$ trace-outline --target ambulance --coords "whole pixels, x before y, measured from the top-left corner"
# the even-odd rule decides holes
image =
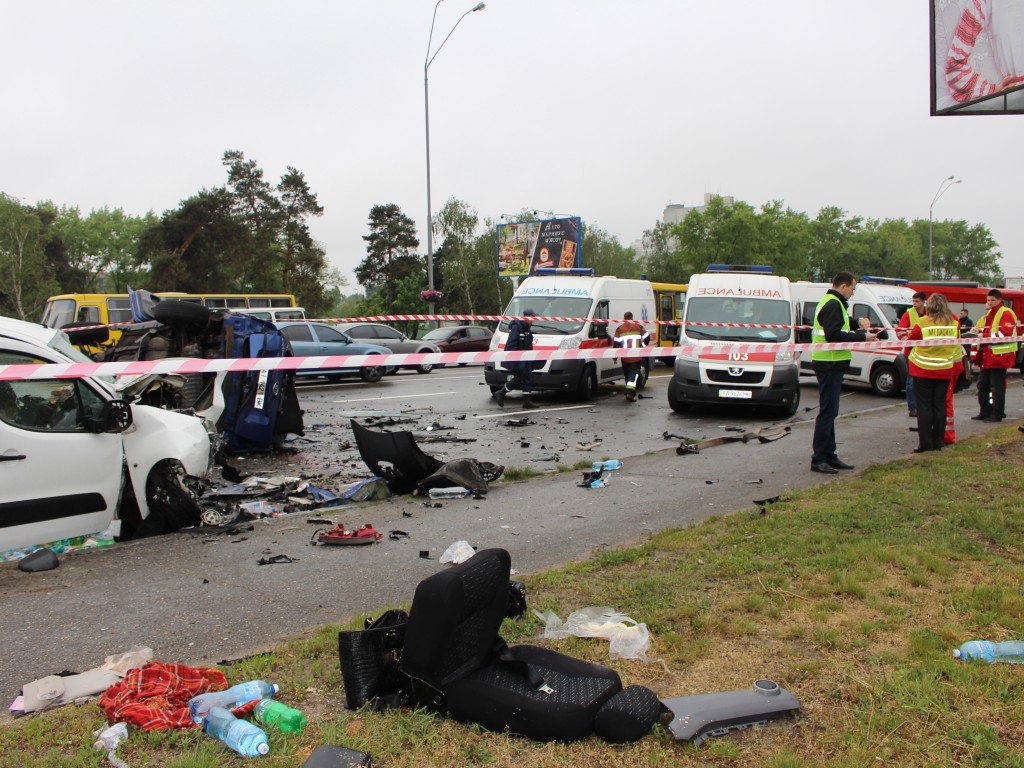
[[[850,328],[857,329],[861,317],[867,317],[872,328],[878,331],[880,340],[897,340],[896,328],[902,315],[912,306],[913,291],[904,279],[866,276],[858,282],[849,304]],[[844,383],[856,382],[870,386],[873,392],[881,396],[898,397],[907,385],[908,366],[902,345],[892,348],[852,351],[851,365],[844,377]],[[831,287],[830,283],[801,282],[791,284],[796,323],[799,327],[796,337],[798,343],[811,343],[811,329],[817,304]],[[815,377],[810,354],[804,354],[800,361],[800,376],[802,380],[814,383]]]
[[[711,265],[706,273],[692,275],[689,283],[680,345],[688,350],[676,358],[674,373],[668,389],[668,403],[675,412],[684,412],[698,404],[731,404],[772,406],[788,416],[795,414],[801,402],[797,355],[785,346],[793,342],[793,312],[789,278],[772,274],[771,267],[740,265]],[[769,345],[767,350],[752,351],[736,347],[742,344]]]
[[[595,275],[591,269],[573,268],[538,269],[522,281],[504,312],[505,316],[522,316],[525,310],[532,309],[538,317],[562,317],[571,319],[551,321],[538,319],[533,322],[534,350],[575,350],[588,340],[612,336],[620,323],[608,323],[612,320],[621,320],[627,311],[654,337],[656,312],[655,294],[650,281]],[[618,358],[596,359],[564,359],[557,356],[536,362],[532,389],[569,392],[585,402],[593,397],[599,385],[623,379],[622,365]],[[512,374],[499,362],[487,362],[484,367],[485,382],[493,393],[504,386]],[[509,321],[502,321],[492,337],[490,351],[503,351],[509,332]],[[642,389],[648,378],[652,358],[643,358],[638,389]]]

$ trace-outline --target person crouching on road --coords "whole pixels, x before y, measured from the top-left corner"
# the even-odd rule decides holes
[[[919,447],[913,450],[917,453],[939,450],[943,447],[947,416],[947,394],[950,389],[951,379],[958,377],[963,368],[963,350],[960,344],[928,346],[916,345],[907,350],[910,375],[913,379],[917,403],[917,416]],[[950,310],[945,295],[935,292],[927,300],[927,313],[912,327],[908,337],[909,341],[946,338],[960,339],[960,324]]]
[[[853,470],[854,466],[840,460],[836,452],[835,420],[838,415],[843,377],[851,363],[852,353],[849,349],[825,350],[814,348],[812,352],[812,365],[819,385],[819,409],[813,433],[811,471],[835,475],[840,470]],[[857,281],[851,272],[841,271],[834,277],[831,288],[819,302],[815,311],[812,329],[812,343],[818,344],[876,340],[877,335],[869,331],[870,323],[867,317],[861,317],[859,330],[851,332],[848,302],[854,291]]]
[[[516,361],[505,363],[505,367],[512,372],[512,377],[506,382],[502,388],[494,392],[492,396],[497,402],[500,407],[504,407],[505,396],[513,389],[519,389],[523,392],[522,408],[536,408],[537,404],[529,398],[533,387],[533,361]],[[513,320],[509,324],[509,332],[505,346],[505,351],[529,351],[533,349],[533,334],[531,329],[533,318],[537,315],[534,309],[524,309],[522,318]]]
[[[642,325],[633,320],[633,313],[628,311],[623,314],[624,322],[617,329],[615,333],[614,345],[621,348],[636,349],[651,344],[651,336]],[[636,402],[638,384],[641,373],[642,357],[623,357],[621,359],[626,389],[625,396],[627,401]]]

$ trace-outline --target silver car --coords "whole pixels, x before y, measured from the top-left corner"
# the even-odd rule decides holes
[[[437,345],[428,341],[412,339],[391,326],[374,323],[341,323],[335,327],[357,341],[384,346],[388,348],[394,353],[410,354],[419,353],[437,353],[441,351]],[[402,367],[415,369],[417,373],[425,374],[431,372],[434,367],[431,363],[421,365],[411,365]],[[392,373],[393,369],[387,372]]]

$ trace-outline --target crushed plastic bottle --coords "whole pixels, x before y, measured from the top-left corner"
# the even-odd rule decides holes
[[[623,467],[623,463],[617,459],[611,459],[604,461],[597,461],[593,463],[592,468],[593,472],[603,471],[601,470],[608,471],[617,470]]]
[[[267,754],[269,750],[269,744],[265,732],[257,726],[245,720],[238,719],[227,709],[220,707],[212,707],[203,721],[203,729],[210,735],[222,741],[232,750],[245,757],[255,757]]]
[[[470,491],[462,487],[437,487],[430,488],[428,492],[429,498],[434,499],[461,498],[469,495]]]
[[[296,733],[301,732],[308,722],[302,712],[272,699],[267,698],[260,701],[253,711],[254,719],[263,726],[273,727],[283,732]]]
[[[994,642],[983,640],[967,641],[957,649],[952,650],[952,657],[967,661],[974,660],[983,660],[989,663],[1003,662],[1008,663],[1024,663],[1024,641],[1013,641]]]
[[[214,707],[220,707],[230,710],[254,700],[272,697],[280,688],[275,684],[270,684],[260,680],[255,680],[244,683],[237,684],[225,690],[201,694],[192,698],[189,702],[190,713],[194,722],[198,724],[202,723],[207,713]]]
[[[119,745],[128,735],[127,723],[123,722],[119,722],[93,734],[97,737],[97,741],[93,745],[94,749],[101,751],[115,751]]]

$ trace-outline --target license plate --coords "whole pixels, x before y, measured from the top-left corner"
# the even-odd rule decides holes
[[[752,391],[748,390],[738,390],[722,389],[718,391],[719,398],[736,399],[752,399]]]

